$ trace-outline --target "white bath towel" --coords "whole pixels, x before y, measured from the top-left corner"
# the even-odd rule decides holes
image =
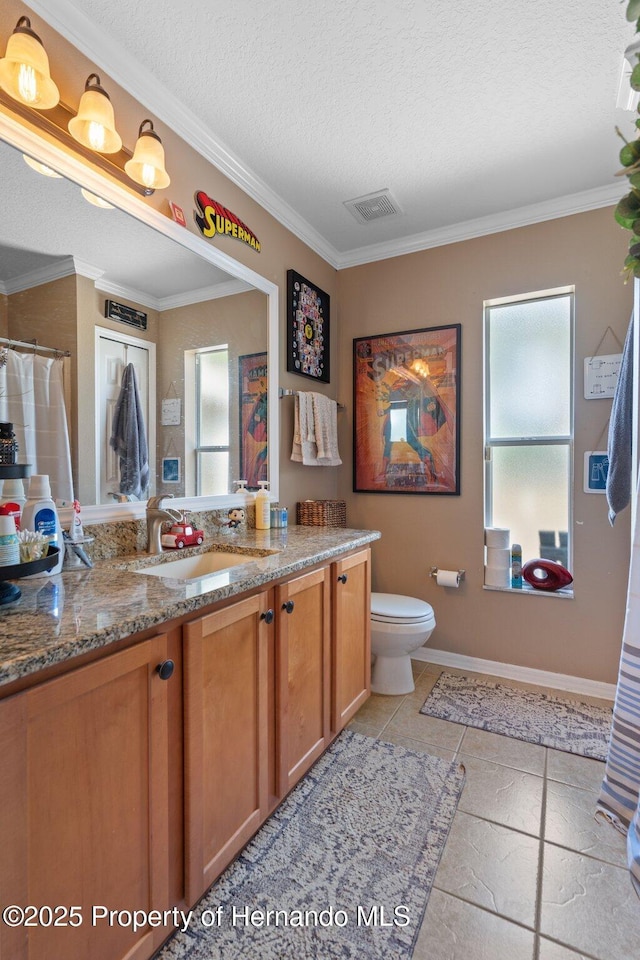
[[[294,433],[291,459],[306,465],[319,465],[317,461],[317,449],[315,441],[315,432],[311,394],[300,391],[295,397],[294,424]]]
[[[335,466],[342,463],[338,453],[337,434],[337,403],[321,394],[305,392],[298,392],[295,397],[294,420],[294,432],[291,459],[309,466]]]
[[[342,463],[338,449],[337,426],[337,402],[319,393],[312,393],[313,418],[315,429],[315,437],[318,465],[336,466]]]

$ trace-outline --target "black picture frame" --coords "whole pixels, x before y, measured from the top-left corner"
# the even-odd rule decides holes
[[[328,294],[291,268],[287,273],[287,371],[325,383],[330,383],[330,298]]]
[[[460,447],[461,407],[460,384],[462,327],[459,323],[358,338],[353,340],[354,451],[353,492],[460,496]]]

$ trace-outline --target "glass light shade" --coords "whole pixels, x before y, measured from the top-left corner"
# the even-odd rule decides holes
[[[81,187],[81,193],[85,200],[91,204],[102,209],[114,209],[113,205],[108,202],[101,197]]]
[[[58,88],[51,78],[47,54],[39,38],[30,28],[29,18],[22,16],[8,41],[5,56],[0,62],[0,86],[10,97],[36,109],[50,109],[56,106],[60,99]]]
[[[62,178],[62,176],[51,168],[27,155],[23,153],[23,158],[26,164],[40,174],[52,178]]]
[[[69,121],[68,126],[69,131],[75,140],[86,147],[100,153],[116,153],[122,148],[122,141],[115,128],[115,121],[113,107],[108,95],[101,86],[99,77],[93,73],[88,79],[78,109],[77,115]]]
[[[125,170],[128,176],[137,183],[149,189],[163,189],[169,185],[170,179],[165,168],[164,150],[160,139],[153,129],[153,123],[149,120],[144,120],[140,127],[138,139],[134,151],[133,157],[125,163]],[[143,126],[149,123],[150,129],[144,131]]]

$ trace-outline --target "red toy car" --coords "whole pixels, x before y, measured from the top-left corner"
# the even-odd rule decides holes
[[[161,536],[161,540],[162,546],[172,548],[182,549],[186,546],[195,545],[200,545],[204,539],[204,530],[194,529],[188,522],[179,522],[172,525],[169,532]]]

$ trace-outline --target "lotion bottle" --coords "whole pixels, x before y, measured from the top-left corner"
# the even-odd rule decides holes
[[[255,497],[255,523],[256,529],[266,530],[270,528],[270,498],[267,489],[268,481],[259,481],[260,488]]]
[[[62,531],[55,504],[51,496],[49,477],[45,475],[32,475],[30,479],[27,499],[22,512],[21,523],[22,529],[40,532],[50,538],[50,544],[57,547],[59,551],[58,561],[54,567],[42,573],[32,575],[34,578],[56,574],[61,571],[64,557],[64,551]]]

